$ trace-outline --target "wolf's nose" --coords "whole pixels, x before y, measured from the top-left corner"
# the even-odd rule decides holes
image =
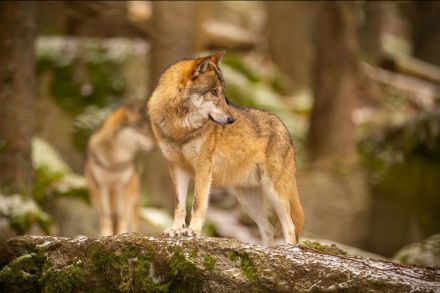
[[[235,119],[232,117],[228,117],[227,120],[227,124],[231,124],[235,122]]]

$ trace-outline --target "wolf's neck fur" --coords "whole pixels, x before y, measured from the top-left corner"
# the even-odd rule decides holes
[[[195,111],[192,110],[193,105],[186,101],[180,102],[184,97],[174,97],[176,98],[163,99],[163,105],[156,109],[154,115],[152,113],[152,121],[158,133],[163,138],[175,142],[182,142],[190,139],[202,129],[205,129],[210,124],[208,118],[202,116]]]

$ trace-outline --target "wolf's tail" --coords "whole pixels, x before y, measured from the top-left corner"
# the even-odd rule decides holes
[[[289,196],[290,212],[292,220],[295,226],[295,232],[297,239],[303,230],[304,224],[304,212],[300,202],[299,196],[296,184],[296,180],[294,180],[294,184],[292,184],[291,191],[289,192]]]

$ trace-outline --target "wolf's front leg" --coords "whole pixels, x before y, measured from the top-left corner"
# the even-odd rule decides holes
[[[203,168],[199,168],[196,172],[195,177],[195,193],[192,207],[191,218],[190,226],[184,234],[191,236],[200,236],[201,232],[205,219],[209,201],[209,196],[211,184],[212,175],[211,170],[211,166],[203,166]]]
[[[179,235],[185,227],[186,209],[186,201],[188,184],[190,179],[190,175],[187,172],[176,166],[170,165],[170,170],[172,181],[174,185],[176,191],[176,195],[174,217],[174,223],[172,228],[166,229],[163,233],[163,235],[172,236]]]

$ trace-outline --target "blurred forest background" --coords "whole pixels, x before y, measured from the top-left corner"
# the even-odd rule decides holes
[[[108,1],[1,1],[0,9],[0,236],[2,240],[17,234],[50,234],[59,236],[98,235],[97,214],[91,205],[82,172],[88,138],[111,110],[125,102],[146,101],[163,69],[169,64],[185,57],[202,55],[223,47],[227,53],[221,65],[226,81],[226,95],[237,103],[266,109],[278,115],[290,130],[297,152],[297,181],[306,216],[304,239],[317,239],[323,243],[336,242],[352,253],[426,264],[440,264],[440,86],[440,2],[432,1],[353,2],[221,1],[192,2]],[[137,164],[142,173],[141,231],[155,235],[171,225],[174,193],[165,161],[157,148],[152,152],[140,155]],[[260,236],[255,226],[226,191],[214,189],[204,235],[229,237],[258,244]]]

